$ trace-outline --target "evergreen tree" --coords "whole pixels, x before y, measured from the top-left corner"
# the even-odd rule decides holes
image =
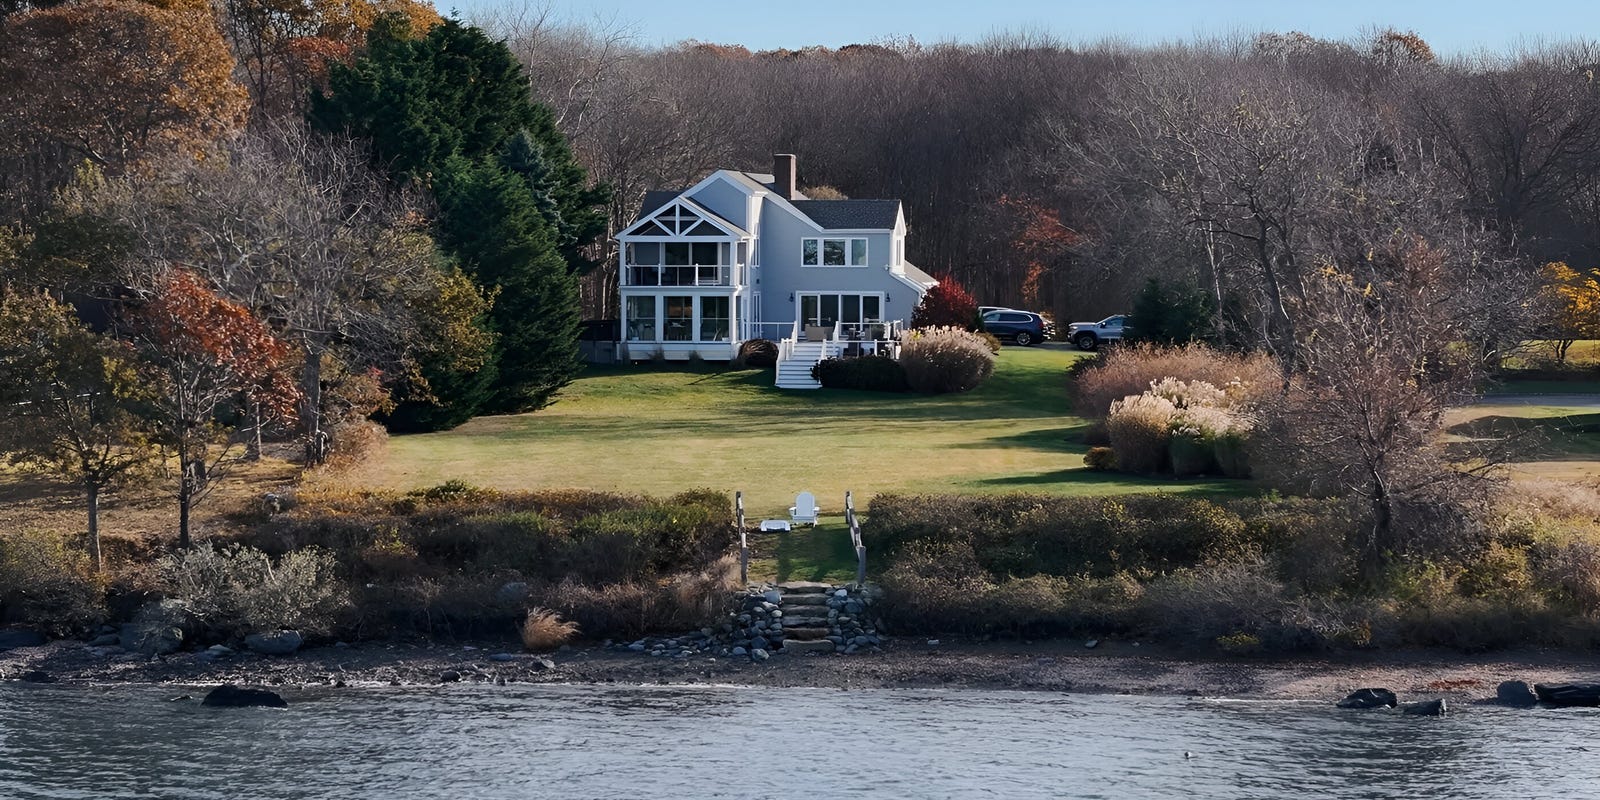
[[[1209,294],[1201,289],[1180,283],[1164,283],[1153,277],[1148,280],[1135,300],[1132,312],[1127,321],[1133,339],[1164,344],[1178,344],[1205,339],[1214,327],[1214,305]]]
[[[456,424],[481,411],[511,412],[543,407],[581,368],[577,345],[579,303],[575,275],[593,265],[581,253],[604,229],[607,188],[590,187],[547,107],[532,102],[522,68],[506,47],[474,28],[449,20],[420,38],[408,38],[401,26],[374,25],[367,55],[352,65],[331,69],[328,94],[312,97],[311,119],[323,129],[348,131],[372,141],[374,159],[398,181],[418,183],[432,190],[439,202],[438,238],[483,288],[499,293],[487,321],[496,335],[495,356],[484,371],[470,376],[425,363],[422,369],[436,400],[430,409],[405,403],[390,420],[396,427],[429,428]]]

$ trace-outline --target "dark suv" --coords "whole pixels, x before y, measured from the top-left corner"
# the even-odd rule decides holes
[[[1045,322],[1041,315],[1030,312],[1008,309],[993,309],[982,314],[983,329],[998,338],[1014,340],[1018,345],[1030,346],[1046,339]]]

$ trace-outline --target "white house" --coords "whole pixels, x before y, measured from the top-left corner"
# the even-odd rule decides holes
[[[695,356],[708,360],[732,360],[745,340],[764,338],[780,343],[779,387],[816,388],[809,368],[827,355],[893,348],[897,332],[935,280],[905,260],[906,221],[899,200],[810,200],[796,189],[797,164],[794,155],[774,155],[774,175],[720,169],[687,190],[647,192],[638,219],[618,234],[623,358],[683,360]]]

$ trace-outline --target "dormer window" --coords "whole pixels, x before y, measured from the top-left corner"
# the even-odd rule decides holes
[[[802,240],[802,265],[809,266],[839,267],[848,266],[867,266],[868,243],[866,238],[808,238]]]

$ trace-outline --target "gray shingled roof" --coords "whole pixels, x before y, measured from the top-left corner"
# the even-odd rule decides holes
[[[897,200],[795,200],[791,204],[823,229],[893,229],[896,224],[901,202]]]
[[[908,262],[903,262],[903,266],[906,277],[926,288],[930,288],[938,283],[937,279]]]
[[[651,214],[681,194],[683,190],[650,190],[645,193],[640,211],[633,219],[636,221]]]

